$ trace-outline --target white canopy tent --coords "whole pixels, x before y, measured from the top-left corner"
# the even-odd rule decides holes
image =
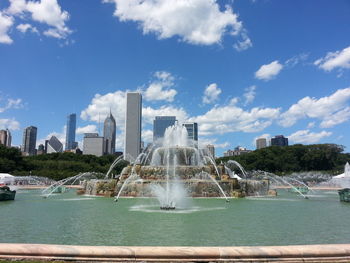
[[[15,180],[15,177],[9,174],[5,173],[0,173],[0,186],[1,184],[4,185],[13,184]]]

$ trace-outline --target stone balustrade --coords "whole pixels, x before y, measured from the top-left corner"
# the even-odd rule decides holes
[[[96,262],[147,262],[151,261],[174,262],[248,262],[350,262],[350,244],[309,245],[278,246],[234,247],[124,247],[102,246],[81,246],[59,245],[35,244],[12,244],[0,243],[0,260],[40,260],[48,261],[59,260],[63,261]]]

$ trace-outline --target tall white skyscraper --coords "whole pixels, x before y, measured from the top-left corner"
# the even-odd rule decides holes
[[[128,161],[134,161],[140,153],[141,143],[141,132],[142,110],[142,97],[140,93],[136,92],[127,92],[126,108],[125,129],[125,138],[124,159]]]

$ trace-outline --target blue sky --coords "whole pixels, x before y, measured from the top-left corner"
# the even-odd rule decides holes
[[[71,113],[77,113],[77,139],[81,142],[83,132],[99,131],[98,119],[103,120],[111,108],[117,122],[117,149],[123,149],[126,91],[140,91],[143,95],[143,140],[150,143],[152,139],[152,121],[155,115],[176,115],[180,121],[196,121],[199,125],[199,139],[201,144],[213,143],[219,156],[224,151],[239,145],[255,150],[254,139],[263,136],[269,137],[280,134],[287,136],[291,143],[340,143],[350,149],[350,33],[350,1],[304,1],[298,0],[272,1],[249,1],[245,0],[225,1],[203,0],[104,0],[79,1],[75,0],[0,0],[0,128],[8,128],[12,131],[14,145],[21,145],[24,128],[31,125],[38,126],[38,143],[55,134],[64,143],[66,116]]]

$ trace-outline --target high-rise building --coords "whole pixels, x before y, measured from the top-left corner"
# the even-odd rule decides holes
[[[55,153],[62,152],[63,150],[63,145],[56,136],[51,136],[51,137],[48,141],[46,145],[46,153]]]
[[[11,147],[11,143],[12,137],[10,132],[7,128],[6,130],[0,130],[0,144],[1,144],[7,147]]]
[[[286,138],[282,135],[277,135],[273,138],[271,138],[271,146],[288,146],[288,138]]]
[[[25,155],[35,155],[36,153],[36,147],[37,131],[37,127],[32,126],[28,126],[24,131],[23,136],[22,151],[24,154]]]
[[[183,126],[187,129],[189,142],[190,143],[194,146],[192,147],[198,147],[198,124],[194,122],[192,123],[184,123]]]
[[[165,129],[169,127],[175,125],[176,121],[176,117],[174,116],[156,116],[154,121],[153,122],[153,143],[155,144],[159,142],[164,137]]]
[[[265,138],[259,138],[257,139],[256,140],[256,149],[259,149],[267,147],[267,139]]]
[[[7,138],[7,134],[6,130],[0,130],[0,144],[4,145],[5,146],[6,146]]]
[[[104,131],[103,129],[104,144],[105,154],[114,154],[115,152],[116,132],[116,122],[111,112],[110,112],[108,116],[106,118],[104,122]]]
[[[98,133],[86,133],[84,134],[83,145],[83,154],[85,155],[89,154],[97,156],[102,156],[104,153],[104,138],[99,136]]]
[[[136,92],[127,92],[126,108],[125,129],[125,137],[124,160],[132,161],[136,159],[140,153],[141,143],[141,132],[142,110],[142,97],[140,93]]]
[[[69,114],[67,117],[66,133],[66,137],[65,150],[70,150],[76,148],[75,136],[76,132],[76,115],[74,112],[73,114]]]
[[[214,158],[215,158],[215,149],[214,145],[210,144],[209,143],[206,147],[210,155]]]

